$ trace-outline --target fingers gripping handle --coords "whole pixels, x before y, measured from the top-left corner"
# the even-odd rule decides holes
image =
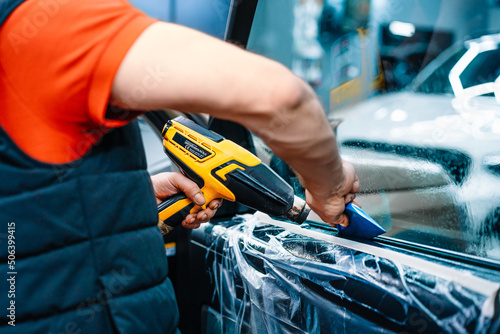
[[[158,205],[158,210],[159,220],[158,225],[161,229],[163,236],[167,234],[171,231],[177,226],[180,225],[185,218],[191,211],[195,205],[184,193],[179,193],[168,198],[164,201]]]

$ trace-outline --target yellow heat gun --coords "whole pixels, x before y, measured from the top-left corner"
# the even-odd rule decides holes
[[[164,149],[169,158],[177,165],[183,174],[195,182],[201,189],[206,200],[204,208],[214,199],[220,198],[231,201],[235,201],[256,210],[261,211],[272,216],[282,216],[299,224],[304,222],[310,211],[305,201],[294,195],[293,188],[257,157],[247,150],[222,136],[199,125],[183,117],[179,116],[167,122],[162,132]],[[160,224],[163,234],[167,234],[175,227],[181,223],[189,213],[195,213],[201,209],[180,192],[158,205]]]

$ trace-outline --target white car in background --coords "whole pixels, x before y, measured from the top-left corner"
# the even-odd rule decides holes
[[[377,96],[363,102],[333,112],[332,117],[341,122],[337,129],[338,140],[343,158],[355,164],[362,184],[361,194],[358,198],[364,209],[381,223],[388,232],[386,236],[489,258],[500,259],[500,34],[484,36],[450,47],[426,67],[414,80],[406,90]]]

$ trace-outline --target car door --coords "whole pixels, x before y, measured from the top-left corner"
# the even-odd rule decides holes
[[[174,283],[181,313],[180,329],[187,333],[278,332],[311,332],[315,333],[358,332],[406,332],[413,333],[442,332],[493,332],[498,324],[498,268],[496,263],[413,243],[400,242],[396,239],[382,236],[371,240],[357,240],[338,236],[336,229],[318,221],[309,221],[301,226],[258,213],[227,212],[194,231],[179,228],[164,238],[170,269],[170,276]],[[159,128],[154,128],[154,122],[147,120],[141,125],[142,133],[154,133],[150,140],[144,140],[146,151],[161,148]],[[163,162],[159,165],[157,155],[151,166],[172,166],[162,151]],[[225,124],[225,129],[231,128],[231,124]],[[172,117],[162,113],[166,119]]]
[[[500,331],[499,300],[500,276],[500,203],[497,195],[499,138],[493,125],[499,116],[493,111],[485,114],[492,123],[479,125],[479,117],[457,112],[455,99],[436,77],[448,77],[449,71],[438,58],[415,77],[396,82],[429,82],[425,89],[395,89],[389,80],[400,72],[376,59],[395,47],[393,38],[389,50],[377,34],[377,27],[389,27],[391,22],[409,21],[416,32],[431,30],[449,39],[450,33],[462,44],[472,25],[466,18],[471,13],[496,17],[498,9],[491,1],[476,7],[462,1],[454,7],[430,1],[382,2],[369,1],[248,0],[232,2],[226,39],[281,62],[305,77],[320,96],[337,134],[342,157],[355,165],[361,182],[361,189],[357,199],[366,212],[387,230],[385,234],[370,240],[342,237],[336,229],[313,218],[301,226],[227,202],[216,217],[196,230],[179,229],[165,238],[169,257],[170,273],[177,295],[181,316],[179,327],[184,333],[443,333],[496,333]],[[304,194],[299,181],[287,166],[270,152],[264,144],[240,125],[222,120],[197,121],[253,151],[269,164],[293,186],[298,195]],[[362,66],[377,75],[354,76],[356,69],[335,66],[336,56],[346,53],[333,49],[357,28],[371,28],[371,43],[349,43],[356,47],[376,44],[381,51],[357,52],[374,56],[370,66]],[[432,55],[445,54],[450,44],[432,40],[432,34],[422,33],[418,40],[418,55],[424,45]],[[404,52],[406,61],[411,61],[413,39],[396,30],[399,50],[391,55],[391,59]],[[171,115],[162,112],[145,114],[150,130],[158,134]],[[297,50],[296,38],[313,38],[323,51],[314,53]],[[357,81],[349,87],[363,87],[371,91],[340,93],[334,82],[344,83],[351,77]],[[317,27],[316,35],[293,32],[298,19],[304,27]],[[442,14],[452,10],[462,22],[441,22]],[[151,170],[170,163],[154,161],[159,153],[150,153]],[[146,146],[146,151],[161,145],[161,138],[157,134]],[[421,9],[427,10],[429,23],[415,19]],[[328,17],[336,18],[340,26],[325,24]],[[443,93],[420,94],[430,87]],[[493,29],[495,20],[482,23]],[[377,81],[361,84],[360,78]],[[342,79],[331,76],[340,72]],[[379,84],[383,73],[385,85]],[[486,135],[489,144],[482,144]]]

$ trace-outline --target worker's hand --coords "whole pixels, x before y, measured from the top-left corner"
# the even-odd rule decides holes
[[[162,201],[171,196],[182,191],[191,200],[198,206],[204,205],[206,200],[197,184],[180,173],[176,172],[159,173],[151,178],[156,198],[159,205]],[[215,199],[210,202],[206,209],[201,209],[196,213],[189,214],[182,223],[182,226],[189,228],[198,228],[201,224],[209,221],[214,215],[222,203],[222,199]]]
[[[345,205],[353,201],[355,198],[360,186],[359,181],[354,169],[353,165],[345,161],[342,161],[343,173],[343,181],[338,188],[333,190],[331,195],[324,197],[316,196],[308,191],[306,189],[306,198],[309,205],[314,212],[319,215],[323,221],[333,226],[339,224],[344,227],[348,225],[349,223],[347,216],[343,213],[345,209]]]

